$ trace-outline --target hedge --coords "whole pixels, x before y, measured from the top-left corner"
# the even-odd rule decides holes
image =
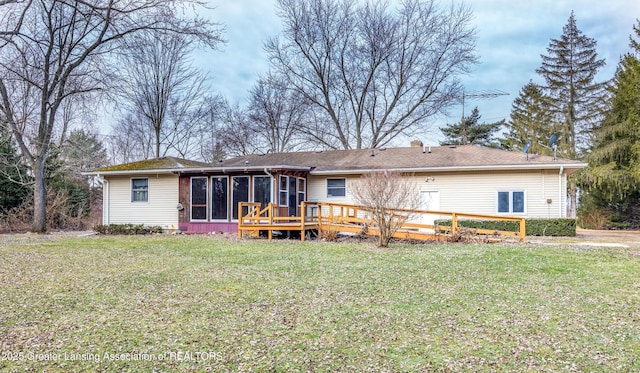
[[[557,218],[553,219],[526,219],[526,235],[531,236],[576,236],[576,219],[562,218]],[[519,226],[518,222],[512,221],[482,220],[458,220],[458,225],[462,227],[470,228],[494,230],[507,231],[519,231]],[[434,221],[436,225],[451,226],[452,221],[443,219]]]
[[[129,224],[112,224],[108,225],[97,225],[93,227],[93,230],[100,234],[119,235],[140,235],[158,233],[162,233],[163,231],[162,227],[158,226],[145,226],[141,224],[137,225]]]

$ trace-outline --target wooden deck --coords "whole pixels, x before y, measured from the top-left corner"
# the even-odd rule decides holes
[[[239,209],[243,215],[238,222],[238,237],[242,238],[245,234],[257,235],[261,232],[266,232],[268,239],[273,239],[273,231],[292,231],[299,232],[302,242],[310,231],[317,231],[318,236],[330,233],[347,233],[357,235],[363,234],[370,235],[379,235],[379,230],[370,216],[370,212],[360,206],[330,203],[319,203],[303,202],[300,207],[301,212],[300,216],[284,217],[277,216],[277,206],[271,203],[262,209],[259,203],[240,202]],[[518,231],[501,231],[481,229],[473,229],[473,234],[489,236],[512,237],[524,242],[525,236],[525,218],[438,211],[395,209],[393,214],[406,220],[393,236],[395,238],[422,241],[452,241],[462,229],[457,222],[464,219],[514,221],[518,223]],[[432,222],[437,219],[444,219],[451,220],[451,226],[434,225]]]

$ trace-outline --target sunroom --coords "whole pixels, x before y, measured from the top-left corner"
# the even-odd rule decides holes
[[[266,168],[257,168],[246,167],[241,169],[234,169],[222,168],[196,171],[188,170],[179,172],[179,214],[178,218],[180,231],[191,233],[213,232],[218,233],[232,233],[237,232],[238,220],[247,211],[238,211],[239,202],[252,202],[259,203],[263,209],[270,203],[276,204],[278,217],[299,216],[301,203],[306,200],[308,167]]]

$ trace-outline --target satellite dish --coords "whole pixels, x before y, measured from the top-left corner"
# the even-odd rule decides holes
[[[528,151],[531,145],[531,141],[529,141],[525,144],[524,149],[524,153],[528,153]]]
[[[553,134],[550,139],[549,143],[549,147],[554,148],[555,145],[557,141],[557,135],[555,134]]]

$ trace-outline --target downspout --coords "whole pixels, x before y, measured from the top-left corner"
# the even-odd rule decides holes
[[[562,166],[560,167],[559,176],[559,217],[561,218],[563,217],[562,190],[563,190],[562,185],[564,166]]]
[[[272,202],[275,201],[274,195],[275,193],[275,188],[274,186],[278,184],[274,182],[275,180],[274,175],[270,173],[266,167],[263,170],[263,172],[267,175],[271,177],[272,183],[271,194],[270,198]]]
[[[102,215],[103,225],[110,225],[110,218],[109,214],[110,208],[110,198],[109,181],[100,175],[98,173],[97,177],[102,181],[103,187],[103,211]]]

